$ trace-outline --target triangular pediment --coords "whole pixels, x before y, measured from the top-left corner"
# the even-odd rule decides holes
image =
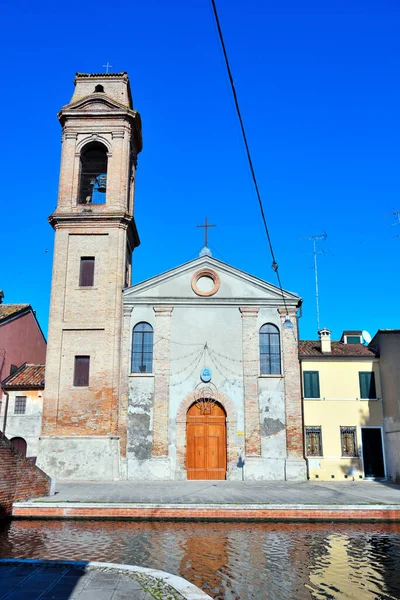
[[[92,95],[91,95],[63,107],[61,112],[64,113],[67,111],[78,112],[115,112],[116,110],[126,112],[135,113],[124,105],[102,94],[97,93]]]
[[[244,303],[271,306],[297,306],[301,303],[301,299],[298,295],[285,290],[281,291],[278,287],[209,256],[203,256],[156,276],[136,284],[124,291],[124,303],[129,304],[163,303],[174,304],[222,304],[226,305],[235,304],[239,305]]]

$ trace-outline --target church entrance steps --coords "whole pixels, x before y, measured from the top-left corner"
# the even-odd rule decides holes
[[[248,520],[277,521],[395,521],[400,522],[400,504],[392,505],[318,505],[246,504],[239,505],[235,504],[170,504],[104,503],[23,502],[13,504],[13,518],[44,519],[119,519],[142,520],[235,520],[244,521]]]

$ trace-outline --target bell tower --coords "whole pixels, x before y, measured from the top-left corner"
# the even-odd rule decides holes
[[[76,73],[75,90],[70,103],[64,106],[58,115],[62,130],[62,154],[57,208],[49,218],[55,233],[51,299],[42,428],[38,457],[38,465],[51,475],[62,478],[97,479],[118,479],[121,475],[118,421],[119,417],[120,365],[122,317],[122,290],[131,284],[131,252],[140,244],[134,218],[134,196],[137,156],[142,148],[141,124],[140,115],[133,108],[128,75],[124,73],[90,74]]]

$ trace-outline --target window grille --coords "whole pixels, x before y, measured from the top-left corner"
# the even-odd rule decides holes
[[[27,400],[26,396],[16,396],[15,401],[14,415],[15,414],[25,414],[26,410],[26,400]]]
[[[280,336],[278,328],[272,324],[265,324],[260,328],[259,337],[260,361],[260,374],[281,374],[281,365]]]
[[[132,354],[131,373],[151,373],[153,368],[153,329],[151,325],[142,321],[136,325],[133,330],[132,341]]]
[[[322,456],[322,442],[321,427],[306,427],[306,456]]]
[[[90,356],[75,356],[74,373],[74,386],[79,387],[85,387],[89,385],[89,376],[90,360]]]
[[[358,455],[356,440],[356,427],[341,427],[340,430],[341,435],[341,439],[342,457],[357,457]]]

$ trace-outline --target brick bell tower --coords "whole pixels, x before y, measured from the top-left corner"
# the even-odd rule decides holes
[[[55,241],[42,428],[42,433],[39,444],[38,465],[48,473],[60,478],[110,480],[120,478],[119,417],[120,365],[122,316],[122,290],[131,284],[131,256],[139,241],[134,219],[134,194],[137,157],[142,148],[141,124],[140,115],[133,108],[128,75],[124,73],[92,74],[76,73],[75,90],[70,103],[63,107],[58,115],[62,130],[62,151],[57,209],[48,219],[55,232]]]

